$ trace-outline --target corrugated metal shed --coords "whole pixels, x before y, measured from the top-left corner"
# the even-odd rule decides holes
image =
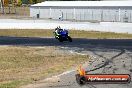
[[[30,15],[31,17],[35,17],[49,19],[69,20],[84,21],[104,21],[121,22],[132,22],[132,1],[47,1],[33,5],[31,5],[30,10]]]

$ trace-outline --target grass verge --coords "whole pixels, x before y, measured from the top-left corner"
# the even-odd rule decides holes
[[[70,29],[69,34],[72,36],[70,37],[79,38],[90,38],[105,39],[114,39],[118,38],[118,39],[122,38],[120,39],[124,38],[123,39],[127,38],[127,39],[129,38],[130,39],[132,38],[132,34],[125,33],[121,33],[105,32],[89,31],[72,30],[71,30]],[[55,30],[50,30],[38,29],[34,30],[36,29],[28,29],[30,30],[24,29],[17,30],[15,29],[9,29],[3,30],[5,29],[1,30],[3,29],[0,30],[0,35],[3,36],[10,36],[25,37],[53,37],[53,31]]]
[[[84,56],[68,53],[70,52],[61,50],[57,47],[38,47],[20,46],[0,46],[0,88],[17,88],[23,85],[46,78],[47,77],[61,73],[66,70],[71,69],[71,67],[75,67],[81,63],[89,60],[89,58],[88,56]]]

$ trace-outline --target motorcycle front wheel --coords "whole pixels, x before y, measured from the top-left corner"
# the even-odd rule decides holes
[[[72,42],[72,39],[69,35],[68,37],[68,41],[71,42]]]

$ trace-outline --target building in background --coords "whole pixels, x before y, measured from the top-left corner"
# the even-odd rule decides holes
[[[89,21],[103,21],[120,22],[132,22],[132,2],[130,1],[46,1],[41,3],[35,4],[30,6],[30,17],[44,18],[47,19],[59,19],[60,15],[64,18],[61,19],[66,20]]]

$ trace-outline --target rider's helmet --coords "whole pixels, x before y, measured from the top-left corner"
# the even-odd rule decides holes
[[[57,28],[59,27],[55,28],[55,31],[59,29]]]
[[[61,29],[60,25],[58,28]]]
[[[59,32],[62,32],[63,30],[64,29],[59,29]]]

